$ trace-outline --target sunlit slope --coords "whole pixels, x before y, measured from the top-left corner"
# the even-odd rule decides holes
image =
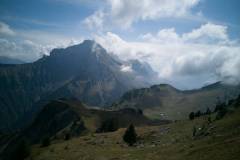
[[[132,90],[124,94],[120,100],[116,103],[111,106],[112,109],[127,108],[137,108],[142,109],[145,115],[151,118],[160,119],[166,119],[175,120],[184,119],[188,118],[189,113],[193,111],[194,112],[200,110],[203,112],[205,112],[207,108],[214,109],[216,103],[226,101],[230,99],[235,98],[240,92],[240,86],[234,86],[223,84],[219,82],[205,87],[200,89],[187,91],[182,91],[175,88],[167,84],[157,85],[147,88]]]
[[[240,108],[227,114],[223,119],[214,122],[215,114],[211,115],[212,122],[210,124],[207,120],[209,116],[204,116],[192,121],[188,120],[154,127],[138,127],[136,131],[140,139],[138,143],[135,147],[128,147],[122,140],[122,136],[125,130],[126,129],[119,129],[118,131],[111,133],[97,134],[93,134],[86,136],[72,139],[68,141],[58,141],[52,142],[53,144],[45,148],[41,148],[37,145],[33,147],[31,157],[35,160],[41,160],[45,159],[52,160],[58,159],[69,160],[75,160],[79,159],[92,160],[94,159],[99,160],[123,160],[121,159],[130,160],[134,159],[143,160],[201,160],[238,160],[240,155]],[[193,137],[193,127],[196,127],[198,131],[204,127],[205,127],[207,132],[203,136]]]

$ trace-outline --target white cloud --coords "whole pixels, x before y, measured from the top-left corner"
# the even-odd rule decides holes
[[[227,29],[227,27],[226,26],[211,24],[213,23],[208,23],[204,25],[197,29],[194,29],[192,32],[184,34],[183,37],[184,40],[197,40],[204,38],[204,41],[208,40],[206,39],[215,40],[220,40],[220,41],[224,40],[228,40]]]
[[[31,62],[36,60],[43,56],[44,55],[49,55],[50,51],[54,48],[63,48],[72,45],[77,44],[83,41],[83,38],[80,37],[76,39],[77,38],[68,37],[63,35],[55,34],[51,32],[46,32],[35,30],[15,30],[15,36],[13,37],[4,37],[0,38],[0,56],[3,56],[16,58],[27,62]]]
[[[120,69],[122,72],[133,72],[132,67],[129,65],[122,65]]]
[[[183,42],[188,43],[211,43],[209,42],[216,43],[225,43],[230,42],[227,32],[227,28],[226,26],[218,25],[212,23],[209,23],[202,25],[200,28],[194,29],[190,32],[179,35],[176,33],[175,28],[161,29],[158,33],[153,36],[151,33],[147,33],[139,37],[145,40],[152,42],[167,43],[171,42],[172,43],[179,43]]]
[[[35,60],[48,52],[50,52],[49,51],[51,47],[49,46],[45,46],[37,44],[29,40],[24,40],[20,42],[8,41],[10,40],[4,39],[0,39],[0,54],[1,56],[12,57],[23,60],[27,62],[30,62]]]
[[[15,33],[6,23],[2,22],[0,22],[0,34],[13,36],[14,34],[15,36]]]
[[[176,33],[174,28],[170,28],[168,29],[163,29],[158,32],[156,36],[154,36],[150,33],[148,33],[144,35],[140,36],[140,38],[141,38],[148,41],[152,42],[165,43],[170,43],[168,42],[174,43],[178,43],[180,42],[180,38],[178,34]]]
[[[140,0],[142,1],[136,0],[108,0],[108,4],[109,3],[111,7],[111,11],[110,12],[113,19],[115,21],[119,24],[126,28],[130,27],[132,23],[141,20],[153,20],[158,19],[164,17],[181,17],[186,16],[190,14],[190,10],[199,3],[199,0]]]
[[[100,36],[95,36],[95,40],[104,46],[108,51],[112,52],[122,59],[124,60],[137,59],[148,62],[152,66],[154,70],[158,72],[161,79],[169,83],[173,83],[176,87],[184,88],[187,86],[191,88],[199,87],[210,81],[210,82],[221,80],[228,83],[235,83],[240,82],[240,45],[234,41],[229,40],[227,33],[227,27],[208,23],[190,32],[180,35],[175,32],[174,28],[160,30],[157,34],[148,33],[141,36],[144,40],[136,42],[128,42],[122,39],[118,35],[108,32],[107,34]],[[202,40],[199,40],[200,36]],[[211,43],[207,42],[211,41]]]
[[[98,28],[100,30],[102,29],[104,21],[104,17],[106,15],[100,10],[98,11],[97,11],[92,15],[91,15],[84,20],[83,23],[84,24],[90,29]]]
[[[49,43],[48,45],[35,42],[28,39],[22,39],[19,41],[10,40],[6,39],[0,39],[0,56],[3,56],[16,58],[22,60],[26,62],[32,62],[40,58],[44,55],[49,55],[50,51],[55,48],[65,48],[65,47],[79,43],[79,41],[72,40],[70,39],[64,43]]]
[[[182,18],[185,17],[192,17],[191,9],[198,4],[200,0],[140,0],[142,1],[136,0],[105,0],[107,3],[107,5],[102,5],[106,8],[100,8],[100,10],[89,16],[84,21],[90,28],[95,27],[95,28],[102,27],[104,22],[106,22],[105,25],[114,25],[121,28],[126,29],[131,27],[133,23],[140,21],[151,20],[156,20],[161,18],[170,17]]]

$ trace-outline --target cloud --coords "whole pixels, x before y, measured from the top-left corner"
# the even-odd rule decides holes
[[[43,46],[35,43],[29,40],[26,40],[19,42],[10,41],[6,39],[0,39],[0,50],[1,56],[12,57],[23,60],[27,62],[30,62],[35,60],[48,52],[50,52],[49,51],[51,47],[49,46]]]
[[[122,65],[120,69],[122,72],[133,72],[132,67],[133,66],[127,65]]]
[[[79,37],[69,36],[61,34],[48,31],[34,30],[17,30],[17,31],[19,38],[23,39],[27,39],[39,44],[46,45],[62,46],[66,46],[70,44],[74,44],[79,43],[83,41],[83,39],[80,35]]]
[[[177,43],[181,41],[180,37],[179,36],[175,31],[175,28],[170,28],[168,29],[163,29],[158,32],[156,36],[154,36],[150,33],[145,34],[140,36],[140,38],[141,38],[148,41],[158,43],[169,43],[169,42],[173,43]]]
[[[0,56],[3,56],[15,58],[22,60],[26,62],[32,62],[40,58],[44,55],[48,55],[53,48],[62,48],[82,42],[84,40],[80,37],[78,38],[74,38],[45,31],[33,30],[17,30],[11,31],[9,26],[5,24],[4,23],[4,27],[0,27],[0,34],[4,31],[4,35],[13,35],[15,36],[4,36],[0,38]],[[1,29],[4,28],[8,28],[9,30],[5,29]],[[1,22],[0,25],[1,26]]]
[[[10,25],[5,24],[7,23],[1,22],[0,23],[0,34],[7,35],[7,36],[11,36],[15,35],[15,32],[8,26]]]
[[[104,21],[104,17],[105,15],[102,11],[98,10],[100,11],[96,11],[93,15],[91,15],[84,20],[83,23],[84,24],[90,29],[98,28],[100,30],[102,29]]]
[[[50,51],[55,48],[65,48],[65,47],[79,43],[79,41],[72,40],[70,39],[64,43],[49,43],[48,45],[35,42],[28,39],[22,39],[19,41],[15,40],[11,40],[0,38],[0,56],[11,57],[16,58],[22,60],[26,62],[31,62],[35,61],[40,58],[44,55],[49,55]]]
[[[179,35],[176,33],[175,28],[169,28],[160,30],[158,33],[153,36],[150,32],[140,36],[142,39],[153,42],[166,43],[170,43],[168,42],[175,43],[183,43],[181,42],[190,43],[215,43],[219,42],[220,43],[225,43],[230,42],[227,32],[227,28],[226,26],[218,25],[211,23],[207,23],[198,28],[194,29],[190,32]]]
[[[179,34],[176,33],[174,28],[164,29],[160,30],[157,34],[149,33],[140,36],[141,40],[133,42],[129,42],[124,40],[114,33],[109,32],[104,35],[96,35],[95,40],[105,47],[108,51],[113,53],[123,60],[136,59],[148,62],[159,75],[159,77],[164,82],[171,83],[177,87],[186,89],[186,85],[188,88],[194,88],[199,87],[209,82],[213,82],[221,80],[227,83],[235,84],[240,82],[240,55],[239,57],[240,48],[239,43],[228,38],[226,25],[224,26],[207,23],[187,33]]]
[[[110,12],[112,17],[114,21],[126,28],[131,27],[132,23],[136,22],[140,20],[154,20],[165,17],[182,17],[187,15],[190,14],[190,10],[199,3],[199,0],[142,0],[141,3],[137,0],[108,0],[108,4],[109,3],[111,7],[111,11]]]
[[[206,40],[217,40],[221,41],[228,40],[227,29],[227,27],[226,26],[211,24],[213,23],[208,23],[204,25],[197,29],[194,29],[192,32],[184,34],[183,37],[183,38],[185,41],[198,40],[203,39],[206,43]]]
[[[100,10],[95,12],[84,20],[85,23],[88,24],[89,28],[92,29],[92,27],[98,28],[100,26],[101,28],[104,22],[108,22],[104,25],[113,25],[125,29],[127,29],[131,27],[133,23],[140,21],[153,20],[157,20],[161,18],[172,17],[179,18],[188,17],[192,17],[191,9],[198,5],[200,0],[141,0],[139,3],[139,0],[105,0],[106,4],[104,8],[100,8]],[[196,16],[198,15],[196,12]]]

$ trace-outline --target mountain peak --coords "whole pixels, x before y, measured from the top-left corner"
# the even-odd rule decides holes
[[[72,46],[69,47],[84,47],[88,48],[92,50],[96,47],[102,48],[102,46],[93,40],[84,40],[82,43]]]
[[[92,45],[97,43],[93,40],[85,40],[80,44],[85,44]]]
[[[154,89],[166,90],[177,91],[179,91],[179,90],[169,84],[161,84],[157,85],[154,85],[149,88]]]
[[[221,86],[223,84],[221,83],[223,82],[219,81],[217,82],[216,82],[212,84],[207,85],[201,88],[202,89],[213,89]]]

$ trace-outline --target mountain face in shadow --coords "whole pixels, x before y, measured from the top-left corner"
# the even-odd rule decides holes
[[[240,86],[236,86],[228,85],[217,82],[217,83],[198,89],[194,90],[182,91],[175,88],[169,85],[165,84],[151,86],[150,88],[145,88],[132,90],[127,92],[122,96],[118,102],[114,103],[111,107],[112,109],[131,108],[137,108],[143,110],[144,115],[150,118],[157,119],[163,119],[176,120],[187,119],[190,112],[196,112],[199,110],[204,113],[209,107],[213,111],[217,103],[222,102],[227,102],[227,101],[237,97],[240,93]]]
[[[90,106],[102,106],[111,103],[121,96],[126,91],[130,89],[137,88],[149,85],[149,83],[145,81],[136,79],[136,77],[141,76],[139,72],[123,72],[121,68],[123,64],[114,59],[98,44],[93,41],[87,40],[81,44],[69,47],[65,49],[53,49],[49,56],[46,56],[33,63],[17,65],[0,65],[0,129],[11,128],[16,121],[21,122],[30,117],[40,110],[42,106],[50,100],[65,97],[74,97]]]

